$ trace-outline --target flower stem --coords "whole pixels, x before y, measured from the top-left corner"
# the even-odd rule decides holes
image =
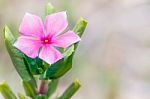
[[[38,92],[39,95],[43,95],[47,94],[48,88],[48,80],[40,80],[40,84]]]

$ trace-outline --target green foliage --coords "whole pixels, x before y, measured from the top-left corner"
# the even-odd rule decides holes
[[[14,66],[16,69],[21,78],[25,81],[29,81],[32,80],[34,81],[33,77],[28,70],[24,62],[24,61],[23,57],[24,59],[24,54],[22,53],[17,49],[13,46],[13,45],[15,41],[15,39],[12,33],[8,27],[6,25],[4,28],[4,36],[5,44],[10,56]]]
[[[81,85],[80,86],[79,80],[74,80],[74,81],[66,90],[58,99],[69,99],[77,92]]]
[[[77,23],[74,28],[73,31],[78,35],[81,37],[83,34],[87,26],[87,24],[88,22],[84,19],[81,17],[77,22]],[[78,45],[78,43],[74,44],[75,48],[76,49]]]
[[[77,49],[78,43],[75,44],[71,46],[66,50],[64,54],[64,58],[53,64],[46,70],[44,74],[44,78],[56,79],[62,76],[72,68],[72,60],[76,47]],[[82,18],[80,18],[73,30],[74,30],[75,34],[76,33],[81,37],[87,25],[87,21]]]
[[[48,69],[43,65],[43,61],[39,58],[38,57],[33,59],[34,58],[31,58],[27,56],[24,57],[24,61],[26,65],[26,67],[27,65],[29,69],[32,74],[35,75],[42,74],[43,73],[45,69]]]
[[[73,31],[81,37],[83,34],[87,25],[87,21],[81,17],[77,22],[77,23],[74,28]]]
[[[49,98],[45,95],[38,95],[38,97],[37,95],[35,99],[47,99]]]
[[[55,12],[55,9],[51,3],[47,3],[45,7],[45,16],[49,15],[50,14]]]
[[[71,69],[72,65],[71,67],[71,62],[67,64],[64,64],[67,62],[64,62],[64,58],[60,60],[54,64],[53,64],[46,70],[44,74],[44,78],[56,79],[64,75],[67,71]]]
[[[28,81],[29,82],[25,81],[22,81],[22,82],[26,95],[34,99],[35,99],[37,93],[36,90],[36,86],[34,86],[34,84],[32,82]]]
[[[17,99],[17,98],[9,86],[6,81],[3,81],[0,85],[0,91],[5,99]]]
[[[58,79],[54,79],[56,80],[51,80],[53,81],[49,82],[48,87],[47,97],[50,97],[56,90],[59,80]]]
[[[60,52],[64,54],[64,58],[55,63],[50,65],[45,62],[38,57],[33,59],[23,54],[23,53],[13,46],[13,45],[16,40],[14,36],[10,30],[6,25],[4,28],[4,36],[5,44],[13,64],[16,69],[16,70],[22,79],[22,84],[24,88],[26,95],[21,94],[23,93],[18,93],[18,95],[19,99],[27,99],[27,97],[26,96],[28,96],[33,99],[47,99],[52,96],[55,92],[57,88],[59,80],[60,76],[61,77],[69,71],[72,67],[72,62],[74,54],[79,42],[76,43],[72,45],[66,49],[61,49],[63,48],[56,47]],[[75,80],[66,90],[58,99],[70,99],[80,87],[80,84],[78,80]],[[6,99],[17,99],[17,98],[8,85],[4,80],[0,85],[0,91],[4,97]],[[74,28],[73,31],[81,37],[87,25],[87,21],[82,18],[80,18]],[[40,80],[46,80],[47,83],[44,85],[48,85],[48,90],[42,90],[46,92],[46,94],[40,94],[40,92],[37,87],[37,83],[36,82]],[[45,6],[45,16],[46,16],[54,12],[55,12],[55,8],[49,3]],[[39,78],[35,80],[35,76]]]
[[[18,95],[19,99],[27,99],[22,93],[18,93]]]

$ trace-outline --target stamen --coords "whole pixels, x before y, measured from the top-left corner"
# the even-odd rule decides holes
[[[47,43],[50,41],[46,39],[45,38],[44,42]]]
[[[51,43],[51,39],[48,37],[43,37],[45,38],[41,38],[41,39],[44,45],[45,44],[50,44]]]

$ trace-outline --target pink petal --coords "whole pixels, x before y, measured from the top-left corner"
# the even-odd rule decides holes
[[[31,36],[38,37],[38,38],[44,35],[43,28],[43,24],[41,18],[35,15],[34,15],[27,13],[26,13],[20,25],[19,31],[21,34]]]
[[[63,55],[56,49],[50,45],[48,46],[44,46],[41,51],[39,55],[40,58],[42,59],[46,62],[50,64],[52,64],[63,58]]]
[[[75,43],[81,40],[79,36],[72,31],[69,31],[59,36],[53,41],[53,45],[64,48],[66,48],[73,44],[74,43]]]
[[[28,56],[32,58],[34,58],[38,56],[39,49],[42,45],[41,41],[39,40],[37,40],[31,37],[24,36],[20,36],[14,44],[14,46],[20,50],[21,51]]]
[[[45,22],[45,27],[48,34],[51,34],[56,36],[57,35],[64,31],[67,26],[68,25],[66,12],[57,12],[59,13],[55,13],[47,16]]]

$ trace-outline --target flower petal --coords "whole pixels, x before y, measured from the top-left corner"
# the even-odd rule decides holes
[[[14,46],[20,50],[21,51],[28,56],[32,58],[34,58],[38,56],[39,49],[42,45],[41,41],[39,40],[37,40],[31,37],[24,36],[20,36],[20,38],[19,36],[17,40],[14,44]]]
[[[56,49],[50,45],[51,46],[44,46],[41,51],[39,55],[39,57],[45,61],[46,62],[50,64],[52,64],[63,58],[63,55]]]
[[[67,26],[68,25],[66,12],[57,12],[59,13],[55,13],[47,16],[45,22],[45,27],[48,34],[51,34],[56,36],[57,35],[64,31]]]
[[[69,31],[65,33],[55,38],[57,39],[54,39],[53,44],[54,45],[59,47],[66,48],[73,44],[74,43],[75,43],[81,40],[79,36],[72,31]]]
[[[44,35],[43,28],[43,24],[41,18],[35,15],[34,15],[27,13],[26,13],[20,25],[19,30],[20,33],[27,36],[31,36],[38,37],[38,38]]]

